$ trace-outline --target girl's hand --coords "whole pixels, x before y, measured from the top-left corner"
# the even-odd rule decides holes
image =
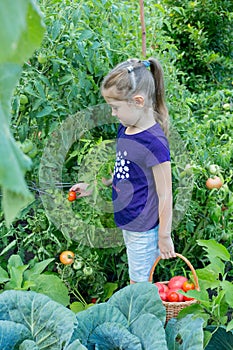
[[[76,196],[78,197],[76,198],[79,198],[91,195],[92,194],[92,190],[87,190],[87,189],[89,185],[90,184],[84,183],[78,183],[74,185],[70,188],[70,191],[74,191],[80,194]]]
[[[172,240],[171,237],[159,237],[159,241],[158,243],[160,251],[160,255],[162,259],[168,259],[176,256],[174,249],[174,245]]]
[[[106,186],[108,187],[112,185],[113,179],[113,174],[114,173],[110,172],[111,178],[108,179],[103,177],[102,179],[102,183]]]

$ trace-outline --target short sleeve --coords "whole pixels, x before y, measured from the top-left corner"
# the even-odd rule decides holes
[[[170,153],[169,144],[167,139],[164,135],[160,135],[156,136],[154,135],[149,146],[148,146],[146,158],[146,165],[147,167],[151,167],[155,165],[169,161],[170,161]]]

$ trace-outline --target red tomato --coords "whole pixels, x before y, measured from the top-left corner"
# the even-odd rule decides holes
[[[159,293],[161,300],[166,301],[167,301],[167,293],[161,291],[160,293],[159,291]]]
[[[159,293],[162,292],[164,292],[164,288],[163,284],[159,282],[155,282],[154,284],[154,286],[155,284],[158,289]]]
[[[182,289],[186,292],[190,290],[194,290],[195,288],[194,284],[192,282],[186,281],[183,283]]]
[[[209,189],[217,188],[218,189],[222,187],[223,183],[220,178],[221,177],[215,176],[212,178],[208,178],[206,182],[206,187]]]
[[[172,277],[168,283],[169,290],[170,289],[174,289],[179,290],[177,289],[182,289],[183,283],[188,280],[186,277],[182,276],[175,276],[173,277]]]
[[[184,300],[184,296],[182,294],[178,293],[178,290],[176,289],[169,289],[169,292],[167,293],[172,292],[176,292],[178,294],[179,298],[179,302],[183,302]]]
[[[194,298],[189,298],[191,297],[184,296],[184,301],[187,301],[194,300]]]
[[[165,284],[163,284],[164,292],[168,293],[167,292],[169,291],[169,287]]]
[[[169,291],[167,294],[167,300],[170,302],[179,302],[179,296],[177,292],[173,291]]]
[[[97,302],[97,298],[91,298],[91,303],[95,304]]]
[[[68,265],[73,263],[75,254],[71,251],[64,251],[60,254],[59,258],[61,263],[65,265]]]
[[[74,201],[76,198],[76,192],[74,191],[69,191],[68,198],[69,201]]]

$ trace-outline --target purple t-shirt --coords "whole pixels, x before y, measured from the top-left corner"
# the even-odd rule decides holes
[[[151,229],[157,226],[159,222],[158,209],[158,199],[152,168],[154,165],[168,161],[170,161],[170,154],[168,142],[159,124],[157,123],[148,129],[133,135],[129,135],[125,134],[126,127],[121,124],[119,125],[117,138],[116,161],[115,161],[112,191],[112,195],[114,211],[114,217],[116,225],[121,228],[130,231],[143,232]]]

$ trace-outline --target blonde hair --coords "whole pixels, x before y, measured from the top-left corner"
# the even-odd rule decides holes
[[[157,122],[159,122],[166,135],[168,134],[169,120],[168,111],[165,102],[164,73],[158,60],[154,58],[149,58],[148,60],[144,61],[136,59],[130,59],[117,65],[103,80],[101,87],[101,92],[110,88],[115,87],[115,94],[113,98],[119,100],[128,100],[139,93],[143,93],[145,96],[145,104],[152,104],[153,109],[155,112],[155,118]],[[150,70],[146,69],[150,66]]]

